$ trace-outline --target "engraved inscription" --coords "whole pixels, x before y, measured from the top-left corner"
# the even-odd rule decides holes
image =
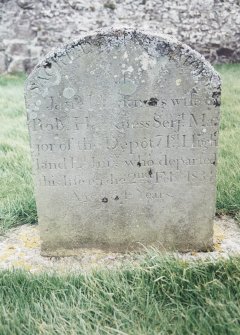
[[[58,51],[41,63],[30,76],[26,85],[26,99],[38,211],[43,230],[44,249],[62,249],[83,246],[94,246],[118,248],[139,243],[151,244],[158,242],[165,247],[174,247],[185,250],[193,246],[202,249],[211,245],[212,231],[211,221],[214,214],[220,95],[220,84],[218,76],[208,63],[186,46],[162,37],[152,36],[131,31],[120,30],[115,32],[90,36],[68,46],[62,51]],[[50,230],[54,236],[54,226],[59,230],[60,237],[51,238]]]

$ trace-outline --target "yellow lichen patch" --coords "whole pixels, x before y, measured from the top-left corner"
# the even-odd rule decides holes
[[[3,254],[0,255],[0,262],[3,261],[7,260],[7,259],[15,253],[15,250],[10,248],[10,250],[7,245],[5,252],[4,250]]]
[[[22,252],[21,251],[18,255],[19,258],[22,258],[26,256],[26,254]]]
[[[224,232],[219,226],[220,225],[214,224],[214,228],[213,226],[214,232],[214,250],[220,252],[222,252],[223,251],[221,245],[221,244],[225,237]]]
[[[28,248],[32,249],[34,248],[38,248],[40,245],[40,237],[38,236],[32,236],[20,235],[19,237],[23,242],[25,247]]]
[[[8,244],[7,249],[15,249],[15,246],[11,245],[9,245]]]
[[[223,251],[222,247],[220,243],[214,243],[214,247],[213,245],[214,251],[223,252]]]
[[[219,225],[215,224],[214,225],[213,229],[214,231],[214,240],[219,241],[217,242],[222,242],[225,237],[224,231],[223,230]]]
[[[31,270],[32,266],[31,268],[31,265],[22,260],[18,260],[13,262],[12,261],[12,266],[14,267],[23,269],[28,271]]]
[[[197,252],[196,251],[192,251],[191,254],[192,256],[196,256],[197,254]]]

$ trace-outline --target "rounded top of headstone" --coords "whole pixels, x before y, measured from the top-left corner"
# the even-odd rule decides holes
[[[220,88],[220,78],[218,74],[208,61],[201,55],[190,47],[170,36],[162,34],[157,34],[150,32],[124,28],[120,29],[103,29],[95,31],[94,33],[83,36],[49,53],[37,64],[35,68],[29,76],[26,83],[26,91],[27,89],[28,81],[36,75],[38,74],[39,68],[43,68],[50,73],[53,66],[61,61],[64,66],[70,64],[77,57],[81,57],[81,53],[86,54],[108,52],[112,50],[128,44],[129,43],[134,43],[142,47],[148,55],[154,58],[164,57],[168,57],[168,60],[182,67],[187,67],[191,68],[193,76],[209,82],[205,85],[209,85],[215,88]]]

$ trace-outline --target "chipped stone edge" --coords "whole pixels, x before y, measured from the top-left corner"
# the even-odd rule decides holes
[[[55,62],[63,56],[67,54],[66,50],[70,51],[76,47],[100,38],[109,38],[112,36],[118,36],[120,37],[126,35],[137,36],[137,35],[142,38],[148,38],[160,42],[164,42],[175,48],[181,48],[182,54],[185,53],[195,59],[202,63],[203,66],[207,73],[212,75],[212,78],[214,78],[214,86],[220,90],[221,84],[221,79],[219,74],[207,60],[200,53],[196,51],[186,44],[179,41],[175,38],[169,35],[164,34],[160,34],[146,30],[127,28],[113,28],[99,29],[89,34],[83,34],[77,39],[75,39],[59,48],[54,49],[51,51],[41,59],[27,78],[24,86],[24,90],[25,102],[27,95],[27,86],[29,81],[36,73],[39,68],[45,66],[53,61]]]

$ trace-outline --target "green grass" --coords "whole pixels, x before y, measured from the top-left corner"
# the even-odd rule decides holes
[[[235,215],[240,220],[240,64],[231,64],[233,65],[228,65],[216,66],[222,78],[222,96],[220,136],[219,145],[219,151],[217,189],[217,211]]]
[[[154,252],[154,256],[149,254],[141,265],[134,268],[130,266],[121,270],[96,272],[88,276],[74,275],[66,277],[55,275],[33,275],[22,272],[0,272],[0,334],[5,335],[75,335],[79,334],[88,335],[100,334],[137,335],[165,335],[169,334],[178,335],[240,335],[240,259],[234,258],[227,261],[207,262],[192,262],[188,263],[178,260],[162,258]]]
[[[31,176],[31,171],[30,154],[24,106],[23,92],[24,76],[5,76],[0,79],[0,123],[1,127],[0,136],[0,217],[0,231],[19,224],[36,222],[37,218],[35,202],[33,194],[33,186]],[[219,147],[218,175],[217,188],[217,212],[220,214],[227,213],[240,218],[240,118],[240,64],[218,66],[217,69],[220,73],[223,81],[222,100],[222,111]]]
[[[0,78],[0,123],[1,127],[0,132],[0,217],[0,232],[11,226],[26,223],[33,223],[37,220],[35,200],[33,194],[33,186],[31,174],[30,149],[29,146],[25,111],[23,93],[23,86],[25,78],[22,74],[17,76],[6,76]]]

